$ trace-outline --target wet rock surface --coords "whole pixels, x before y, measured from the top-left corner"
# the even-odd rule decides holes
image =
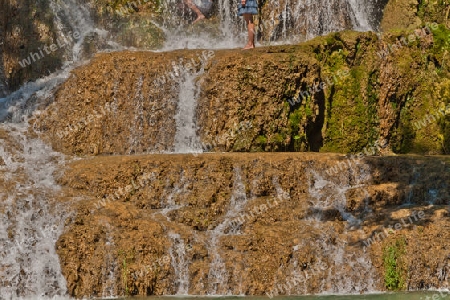
[[[438,37],[421,29],[417,36],[421,43],[399,47],[394,51],[389,50],[398,35],[387,35],[381,40],[373,33],[345,32],[319,38],[301,45],[263,47],[244,53],[234,50],[181,50],[164,53],[140,52],[127,52],[100,54],[88,65],[78,68],[60,88],[51,106],[38,115],[34,127],[60,152],[80,155],[149,153],[173,150],[174,136],[182,124],[174,119],[188,93],[193,100],[192,132],[198,135],[203,146],[199,150],[244,152],[303,151],[378,153],[381,144],[385,152],[431,154],[446,154],[450,146],[448,119],[450,104],[448,100],[448,70],[444,66],[446,57],[437,49]],[[419,59],[425,51],[434,60],[425,62]],[[438,67],[441,73],[433,73],[428,70]]]
[[[384,278],[383,249],[401,238],[407,245],[401,258],[407,271],[403,274],[407,290],[446,286],[448,267],[447,232],[450,176],[448,159],[416,157],[368,157],[335,173],[332,169],[347,160],[339,155],[281,154],[240,154],[158,155],[99,157],[71,163],[59,183],[84,198],[70,209],[78,211],[67,225],[57,244],[57,249],[70,294],[77,297],[114,294],[153,295],[184,293],[204,295],[225,294],[259,295],[266,294],[298,294],[326,292],[357,293],[385,289]],[[376,234],[397,223],[404,224],[402,230],[395,229],[377,239]],[[375,235],[373,243],[367,240]]]

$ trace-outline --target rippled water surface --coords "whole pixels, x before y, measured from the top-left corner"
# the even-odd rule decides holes
[[[292,296],[286,297],[284,296],[274,297],[271,299],[279,300],[330,300],[334,299],[339,300],[431,300],[449,299],[450,299],[450,292],[446,291],[439,292],[426,292],[404,293],[389,293],[381,294],[359,295],[345,295],[339,296],[335,295],[317,296]],[[197,299],[206,300],[212,299],[217,300],[229,300],[242,299],[255,300],[270,299],[269,297],[247,297],[243,296],[223,297],[205,297],[183,296],[179,296],[175,297],[171,296],[172,297],[151,297],[135,298],[141,300],[154,300],[158,299],[163,300]],[[123,300],[127,298],[120,298]]]

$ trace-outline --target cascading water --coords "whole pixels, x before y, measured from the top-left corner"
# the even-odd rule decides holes
[[[54,89],[68,78],[71,70],[93,54],[85,51],[86,38],[96,36],[98,40],[96,50],[121,50],[125,48],[108,39],[108,32],[97,28],[92,20],[88,9],[74,0],[62,1],[52,0],[50,3],[50,8],[54,15],[54,21],[60,41],[65,51],[64,60],[61,69],[47,76],[42,77],[33,82],[29,82],[25,84],[18,90],[0,99],[0,122],[10,121],[15,122],[21,122],[24,115],[28,116],[39,106],[39,102],[44,102],[53,95]],[[0,64],[0,97],[2,96],[1,88],[2,84],[1,76],[3,76],[2,68],[3,64]]]
[[[70,214],[60,202],[55,201],[61,191],[55,180],[55,172],[63,166],[64,160],[62,155],[53,151],[38,138],[30,138],[27,133],[28,127],[27,117],[39,106],[39,102],[45,101],[53,96],[54,88],[66,80],[75,64],[83,60],[82,46],[87,36],[93,33],[101,35],[106,33],[95,28],[86,9],[73,1],[52,1],[50,5],[55,15],[55,21],[59,36],[67,42],[65,61],[63,68],[50,75],[24,85],[19,90],[7,95],[3,77],[3,64],[0,64],[0,96],[8,96],[0,99],[0,122],[11,122],[19,124],[3,124],[0,129],[6,133],[7,139],[0,140],[0,187],[0,226],[1,230],[0,237],[0,299],[48,299],[65,298],[67,293],[66,282],[61,272],[58,255],[55,250],[55,244],[64,228],[64,221]],[[68,35],[76,31],[80,33],[79,41],[71,40]],[[105,296],[110,292],[105,290]]]
[[[67,292],[65,280],[61,273],[59,262],[54,246],[63,229],[68,212],[52,201],[59,191],[54,172],[64,163],[63,158],[38,139],[27,138],[25,120],[41,102],[52,97],[56,87],[67,79],[72,69],[93,53],[85,53],[86,38],[91,37],[98,39],[97,51],[124,49],[108,39],[108,33],[96,27],[90,16],[89,9],[73,0],[63,1],[52,0],[50,6],[55,16],[55,23],[59,36],[69,42],[65,50],[63,69],[48,76],[26,84],[19,90],[0,100],[0,121],[11,121],[22,124],[1,126],[7,132],[13,143],[17,148],[0,146],[0,173],[4,178],[0,183],[3,188],[0,193],[0,238],[3,248],[0,252],[0,298],[65,296]],[[352,0],[343,1],[307,0],[269,0],[266,5],[271,10],[269,19],[259,19],[258,34],[263,42],[289,43],[348,28],[359,30],[370,30],[376,26],[370,18],[371,10],[369,1],[359,2]],[[186,12],[179,13],[179,0],[164,1],[164,13],[168,16],[160,27],[166,33],[167,39],[162,51],[183,48],[232,48],[241,46],[246,34],[244,23],[236,14],[237,0],[220,0],[215,3],[217,18],[201,24],[197,27],[186,27]],[[226,269],[225,258],[219,253],[220,239],[226,235],[240,235],[240,226],[233,226],[233,219],[237,218],[249,201],[241,171],[237,166],[234,170],[234,183],[229,208],[222,222],[206,234],[209,239],[207,247],[210,258],[206,289],[209,295],[227,294],[231,293],[226,283],[232,271]],[[196,116],[196,98],[199,92],[196,78],[203,72],[203,68],[193,74],[181,68],[177,82],[179,90],[178,113],[174,116],[177,128],[173,152],[180,153],[202,152],[202,147],[197,133]],[[171,232],[167,234],[173,243],[169,252],[173,269],[176,274],[176,293],[182,295],[189,293],[189,262],[186,254],[185,241],[180,234]],[[370,262],[364,257],[356,259],[354,253],[346,252],[344,244],[330,245],[324,232],[322,238],[322,256],[336,257],[336,270],[350,259],[355,262],[353,267],[362,272]],[[102,293],[103,297],[116,296],[115,280],[117,267],[114,256],[110,253],[105,258],[105,267],[102,272],[105,284]],[[130,134],[130,155],[138,146],[142,130],[144,98],[141,93],[133,96],[136,103],[134,130]],[[163,206],[163,215],[169,221],[168,213],[179,208],[172,197],[187,191],[188,180],[182,175],[182,180],[172,188],[168,187],[171,192]],[[342,283],[343,273],[330,273],[323,285],[323,291],[341,292],[352,291],[348,282]],[[345,192],[352,188],[359,188],[359,183],[347,185],[337,193],[341,197],[327,205],[335,206],[354,227],[358,225],[357,218],[345,213]],[[277,178],[272,179],[279,200],[289,200],[289,194],[281,189]],[[6,96],[6,86],[2,77],[4,72],[0,63],[0,97]],[[114,240],[108,228],[106,249],[114,249]],[[324,193],[320,179],[315,178],[317,193]],[[76,31],[81,34],[78,40],[71,39],[70,35]],[[313,208],[317,209],[324,208],[318,201]],[[362,289],[370,289],[372,283],[368,282]],[[138,78],[138,86],[142,86],[142,78]],[[304,292],[299,288],[289,292]],[[295,264],[293,274],[298,269]],[[113,111],[117,113],[117,104]]]
[[[66,292],[66,282],[61,273],[58,256],[55,251],[55,244],[64,227],[64,220],[69,216],[63,205],[55,203],[54,198],[58,197],[59,187],[55,181],[54,174],[64,162],[62,155],[54,152],[39,139],[32,139],[25,136],[26,125],[20,124],[1,127],[7,132],[8,140],[1,140],[0,153],[0,159],[3,163],[0,167],[1,180],[0,205],[0,246],[0,294],[2,299],[9,299],[13,297],[43,297],[64,296]]]
[[[175,135],[174,150],[175,153],[191,153],[202,152],[202,148],[200,139],[197,133],[196,116],[196,101],[199,90],[199,88],[195,81],[195,80],[203,71],[197,73],[191,74],[184,70],[180,70],[182,73],[179,82],[179,93],[178,110],[175,118],[177,130]]]
[[[88,7],[82,5],[75,0],[68,0],[64,1],[51,1],[50,6],[55,17],[55,24],[58,30],[59,37],[70,44],[66,47],[66,65],[67,65],[79,62],[93,54],[94,53],[86,53],[82,50],[87,37],[93,37],[97,36],[98,42],[101,46],[100,50],[104,49],[117,50],[123,49],[124,48],[112,41],[108,40],[108,32],[105,30],[97,28],[91,17]],[[73,37],[73,33],[78,32],[80,37],[76,40]]]
[[[377,29],[379,20],[374,17],[379,6],[383,6],[383,0],[369,1],[343,0],[269,0],[264,3],[263,11],[258,15],[256,32],[262,44],[268,43],[285,44],[294,43],[330,33],[347,29],[362,31],[368,31]],[[216,4],[217,19],[213,19],[192,27],[188,25],[186,20],[189,10],[185,8],[182,14],[179,14],[180,8],[179,0],[170,0],[163,3],[164,18],[165,22],[161,27],[168,37],[163,50],[205,48],[216,49],[241,47],[246,38],[246,27],[241,17],[237,17],[238,0],[219,0]]]
[[[366,164],[353,162],[352,166],[345,171],[328,178],[319,174],[314,170],[310,171],[309,193],[311,197],[310,208],[313,214],[309,219],[311,226],[317,228],[317,236],[314,243],[307,241],[302,241],[300,245],[295,246],[299,249],[313,244],[314,251],[319,259],[323,258],[323,262],[328,261],[324,269],[317,268],[310,274],[312,278],[317,277],[321,279],[321,293],[357,293],[375,290],[377,278],[372,269],[372,262],[366,253],[362,253],[358,247],[352,247],[345,232],[358,230],[362,221],[357,217],[347,212],[347,193],[351,191],[356,192],[363,198],[368,197],[367,186],[370,182],[371,178],[370,166]],[[334,227],[330,227],[324,222],[323,217],[324,212],[331,209],[337,210],[347,224],[344,232],[338,232]],[[291,277],[298,277],[303,278],[304,286],[300,285],[293,293],[308,293],[307,284],[309,277],[299,273],[294,260]],[[361,275],[356,282],[354,278],[349,278],[348,273],[349,269]],[[364,215],[371,212],[365,210],[359,214]],[[364,237],[364,232],[359,233]]]
[[[209,282],[208,293],[210,295],[214,295],[223,294],[221,295],[229,294],[228,286],[226,286],[228,275],[225,264],[219,252],[219,247],[220,238],[225,234],[225,230],[230,226],[232,219],[237,217],[239,213],[243,210],[248,200],[246,193],[245,185],[243,182],[240,168],[234,168],[234,181],[233,188],[234,190],[230,202],[230,207],[223,221],[215,229],[211,231],[211,241],[209,247],[209,252],[212,256],[208,277]]]
[[[104,266],[102,272],[102,280],[103,284],[102,297],[106,298],[115,296],[117,292],[116,290],[115,277],[117,265],[117,261],[115,256],[113,254],[114,245],[114,241],[113,237],[111,233],[111,226],[107,223],[105,227],[106,231],[106,244],[107,254],[105,258]]]
[[[268,20],[261,19],[259,27],[263,41],[280,43],[295,42],[346,29],[351,29],[363,31],[368,31],[373,29],[377,25],[369,20],[370,18],[368,11],[373,4],[368,1],[358,2],[351,0],[344,1],[338,0],[314,0],[294,1],[290,0],[280,1],[271,0],[266,5],[272,9]]]
[[[187,295],[189,288],[189,276],[188,263],[186,259],[186,250],[184,245],[184,241],[179,234],[169,233],[169,237],[172,241],[172,246],[169,250],[172,266],[175,272],[175,276],[176,280],[175,285],[177,289],[176,295]]]

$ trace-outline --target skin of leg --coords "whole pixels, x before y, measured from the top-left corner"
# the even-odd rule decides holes
[[[254,28],[253,15],[251,14],[243,14],[245,22],[246,22],[248,29],[248,42],[244,49],[251,49],[255,47],[254,42],[255,35]]]
[[[196,19],[193,23],[194,23],[205,18],[205,17],[201,11],[198,8],[192,1],[193,0],[183,0],[185,4],[197,14],[197,18]]]

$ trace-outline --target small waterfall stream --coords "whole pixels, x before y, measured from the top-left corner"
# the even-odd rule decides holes
[[[180,236],[179,234],[169,233],[169,237],[172,241],[172,245],[169,251],[171,259],[171,263],[175,273],[176,282],[174,283],[176,288],[176,295],[188,295],[189,287],[189,275],[188,262],[186,259],[186,252],[184,240]]]
[[[346,170],[335,176],[329,177],[323,176],[314,170],[310,171],[309,193],[311,197],[311,205],[310,209],[314,212],[313,217],[309,219],[310,224],[318,230],[317,237],[314,242],[304,241],[297,246],[299,250],[307,245],[313,245],[319,259],[324,258],[325,268],[317,268],[309,275],[322,277],[322,293],[357,293],[371,291],[375,289],[377,279],[372,267],[372,263],[367,254],[362,252],[356,247],[351,247],[352,242],[347,239],[346,231],[359,231],[362,220],[346,211],[347,203],[347,192],[356,191],[363,199],[368,197],[367,187],[371,179],[370,166],[364,163],[354,164]],[[344,232],[342,233],[324,223],[324,212],[334,209],[338,211],[347,224]],[[358,282],[346,275],[350,270],[361,275]],[[303,290],[296,290],[295,293],[307,293],[306,284],[308,278],[306,275]],[[371,212],[369,211],[362,211],[361,215]],[[293,271],[299,269],[294,267]],[[365,232],[361,232],[362,237]]]
[[[113,297],[116,295],[116,284],[115,280],[116,276],[117,261],[115,256],[113,254],[114,245],[114,241],[113,237],[111,233],[111,228],[110,224],[106,224],[105,229],[106,227],[106,249],[108,249],[106,257],[103,259],[105,260],[104,265],[102,272],[102,277],[103,275],[102,281],[103,283],[102,298]]]
[[[381,1],[337,0],[304,0],[300,1],[284,0],[270,0],[265,3],[265,9],[271,11],[263,17],[257,16],[257,35],[261,37],[261,43],[284,44],[294,43],[330,33],[347,29],[362,31],[376,30],[380,21],[371,17],[378,6],[382,6]],[[178,49],[197,49],[202,48],[217,49],[241,47],[247,36],[245,24],[241,17],[237,17],[238,0],[220,0],[216,2],[217,16],[218,20],[211,21],[205,26],[197,25],[195,33],[188,24],[189,10],[185,8],[182,14],[179,13],[180,7],[179,1],[174,0],[163,1],[164,21],[160,28],[168,35],[163,51]]]
[[[175,118],[177,130],[175,135],[174,150],[175,153],[195,153],[202,152],[202,146],[197,131],[196,118],[197,98],[196,98],[199,92],[199,87],[194,80],[204,71],[192,74],[188,73],[188,71],[181,69],[180,71],[181,75],[179,81],[179,94],[178,109]]]
[[[63,204],[56,204],[52,199],[57,197],[60,188],[55,181],[55,173],[64,163],[63,157],[59,154],[54,152],[40,140],[27,138],[24,133],[26,126],[21,124],[17,125],[2,126],[2,130],[7,130],[9,140],[0,139],[0,159],[3,163],[0,167],[0,263],[0,296],[8,299],[12,297],[33,295],[43,297],[64,296],[66,292],[66,282],[61,273],[58,256],[55,251],[55,244],[64,227],[64,221],[70,215]]]
[[[223,220],[215,229],[210,232],[211,237],[210,239],[209,252],[212,256],[208,277],[209,282],[208,295],[224,295],[229,294],[227,282],[228,280],[228,273],[226,269],[225,264],[219,252],[219,247],[220,238],[225,234],[225,230],[230,226],[232,219],[237,217],[240,212],[244,209],[246,204],[248,201],[245,185],[242,178],[242,171],[237,166],[234,170],[234,176],[233,193],[230,200],[229,208]]]

